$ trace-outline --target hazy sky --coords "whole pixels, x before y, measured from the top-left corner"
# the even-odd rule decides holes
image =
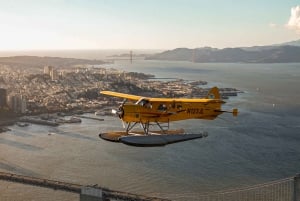
[[[176,0],[47,0],[0,0],[0,50],[49,49],[171,49],[179,47],[186,47],[191,48],[209,46],[221,48],[228,47],[266,45],[300,39],[300,4],[300,0]]]

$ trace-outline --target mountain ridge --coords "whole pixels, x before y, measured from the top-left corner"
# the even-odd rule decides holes
[[[160,53],[149,56],[144,59],[149,60],[165,60],[186,61],[190,61],[198,63],[222,63],[235,63],[239,62],[244,63],[283,63],[300,62],[300,40],[296,41],[292,41],[287,43],[296,44],[299,42],[299,46],[297,45],[285,45],[286,43],[281,44],[283,45],[259,46],[247,47],[227,48],[219,49],[217,48],[207,47],[191,49],[187,48],[177,48],[172,50],[168,50]]]
[[[0,57],[0,64],[5,65],[16,66],[43,67],[46,65],[50,65],[58,67],[68,67],[76,65],[92,65],[103,64],[106,62],[99,60],[80,59],[72,58],[52,57],[47,56],[43,57],[37,56],[14,56],[10,57]]]

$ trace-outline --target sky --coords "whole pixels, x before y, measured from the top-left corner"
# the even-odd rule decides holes
[[[195,48],[207,46],[219,48],[232,47],[239,47],[276,44],[300,39],[300,0],[9,0],[0,0],[0,50],[39,50],[72,49],[172,49],[180,47]]]

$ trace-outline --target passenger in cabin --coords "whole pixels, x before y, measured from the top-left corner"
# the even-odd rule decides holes
[[[161,104],[158,106],[158,110],[164,112],[167,110],[167,106],[165,104]]]
[[[152,106],[149,100],[145,99],[144,99],[140,101],[140,105],[141,105],[146,108],[151,109],[152,107]]]

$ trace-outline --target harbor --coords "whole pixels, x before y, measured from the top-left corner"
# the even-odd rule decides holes
[[[60,117],[56,115],[55,115],[50,116],[49,114],[47,118],[46,118],[38,116],[30,117],[23,117],[19,118],[19,122],[16,123],[18,126],[23,127],[30,125],[28,123],[43,125],[50,126],[58,126],[61,124],[76,123],[80,123],[82,122],[81,118],[85,118],[97,120],[102,121],[105,119],[102,119],[90,117],[80,115],[76,115],[68,117]]]

